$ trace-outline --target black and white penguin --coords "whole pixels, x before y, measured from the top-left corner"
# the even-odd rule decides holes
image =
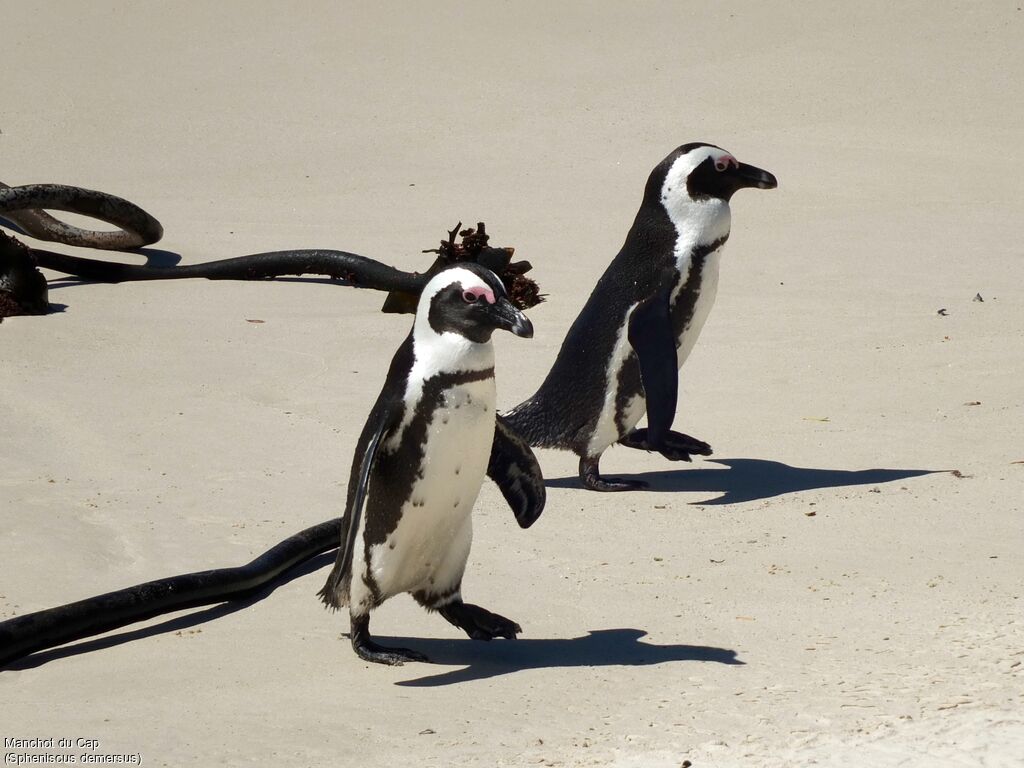
[[[601,478],[598,463],[603,452],[613,443],[660,453],[670,460],[690,460],[691,454],[710,455],[710,445],[670,429],[675,415],[679,369],[692,349],[714,302],[722,249],[730,234],[730,197],[745,186],[771,190],[778,185],[773,174],[740,162],[724,149],[705,143],[691,143],[678,147],[653,169],[646,184],[643,200],[621,250],[604,273],[566,337],[554,365],[537,392],[504,417],[533,446],[572,450],[580,457],[579,474],[584,486],[592,490],[613,491],[643,487],[641,482]],[[647,428],[635,428],[646,411]]]
[[[407,649],[383,647],[370,640],[369,612],[394,594],[409,593],[427,610],[436,612],[475,639],[514,638],[522,629],[513,621],[462,600],[461,585],[472,538],[471,512],[486,474],[497,482],[523,528],[530,526],[541,513],[546,498],[541,472],[529,446],[496,415],[492,331],[502,328],[527,339],[534,333],[530,321],[511,304],[497,275],[475,264],[465,263],[442,270],[428,282],[420,297],[412,330],[394,356],[385,384],[359,438],[351,471],[346,508],[341,527],[341,546],[333,569],[319,595],[328,607],[350,609],[352,649],[364,660],[388,664],[427,660],[422,654]]]

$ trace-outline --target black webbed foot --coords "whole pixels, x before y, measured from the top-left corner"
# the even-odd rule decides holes
[[[626,480],[600,477],[599,464],[600,457],[592,458],[582,457],[579,463],[579,476],[585,489],[603,492],[625,491],[642,489],[647,487],[647,482],[636,480]]]
[[[428,658],[423,654],[409,649],[384,647],[372,641],[368,630],[369,616],[358,618],[353,618],[350,636],[352,647],[356,654],[365,661],[389,665],[401,665],[408,661],[413,662],[429,662]]]
[[[691,455],[712,455],[712,450],[709,444],[685,434],[673,431],[667,432],[660,445],[653,447],[648,440],[648,430],[644,428],[634,430],[620,439],[619,443],[624,446],[647,451],[656,451],[666,458],[673,461],[691,461]]]
[[[457,601],[439,608],[438,612],[448,621],[455,626],[464,630],[471,639],[488,641],[498,637],[512,640],[516,639],[516,635],[522,631],[521,627],[513,621],[478,606]]]

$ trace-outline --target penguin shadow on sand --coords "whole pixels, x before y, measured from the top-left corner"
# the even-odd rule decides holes
[[[432,664],[403,665],[402,671],[425,672],[437,665],[456,665],[460,668],[400,681],[395,684],[405,687],[434,687],[490,678],[525,670],[578,667],[643,666],[674,662],[709,662],[740,666],[744,665],[733,649],[679,644],[659,645],[644,642],[645,631],[633,628],[590,630],[585,636],[566,639],[540,639],[520,638],[513,641],[482,642],[468,639],[412,638],[387,638],[388,644],[411,646],[426,654]]]
[[[691,503],[698,505],[725,505],[760,500],[802,491],[849,486],[882,484],[949,470],[895,469],[836,470],[791,466],[781,462],[748,458],[706,460],[708,463],[722,465],[718,468],[701,468],[693,467],[646,472],[630,475],[618,475],[624,479],[644,481],[647,487],[640,490],[658,492],[704,492],[721,494],[716,497]],[[546,486],[550,488],[579,488],[579,481],[575,476],[547,479]]]

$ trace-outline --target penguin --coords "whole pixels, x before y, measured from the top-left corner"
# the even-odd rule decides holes
[[[499,328],[528,339],[533,334],[532,324],[509,300],[500,278],[483,267],[467,262],[441,270],[426,284],[419,298],[412,330],[393,358],[386,380],[359,438],[353,461],[337,559],[319,596],[328,608],[349,610],[353,651],[363,660],[392,665],[428,659],[411,649],[383,647],[372,640],[369,631],[369,612],[394,595],[407,592],[428,611],[434,611],[475,639],[514,638],[522,630],[516,622],[462,600],[461,585],[472,538],[471,512],[486,474],[495,480],[523,528],[531,526],[543,511],[545,491],[539,466],[528,444],[496,414],[492,332]]]
[[[579,475],[584,487],[598,491],[620,491],[644,487],[645,483],[601,477],[598,466],[602,453],[613,444],[660,453],[670,460],[690,461],[692,455],[711,455],[709,444],[670,429],[675,416],[679,369],[693,348],[715,299],[721,253],[730,233],[730,198],[742,188],[773,189],[778,182],[771,173],[741,162],[719,146],[700,142],[681,145],[666,157],[650,173],[639,210],[622,247],[597,284],[565,338],[552,369],[534,395],[504,415],[507,422],[533,446],[571,450],[580,456]],[[647,427],[635,428],[646,413]]]

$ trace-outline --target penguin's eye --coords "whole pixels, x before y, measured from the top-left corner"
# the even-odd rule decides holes
[[[479,298],[476,294],[471,291],[466,290],[468,291],[464,291],[463,296],[464,301],[471,304],[476,302]]]
[[[714,164],[716,171],[721,172],[728,170],[731,166],[736,168],[740,167],[738,161],[733,157],[729,155],[725,155],[725,156],[715,159]]]

